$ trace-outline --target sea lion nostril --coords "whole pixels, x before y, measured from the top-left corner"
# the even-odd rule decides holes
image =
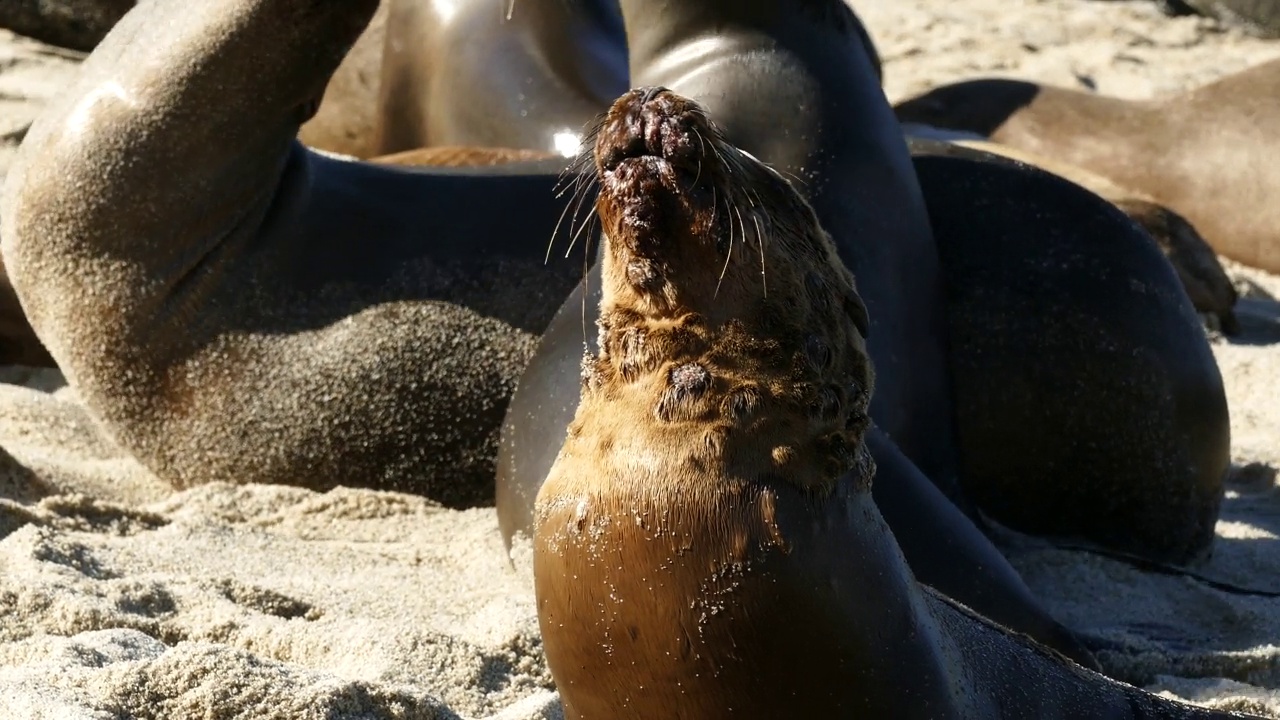
[[[809,335],[805,341],[805,350],[810,363],[816,368],[820,370],[829,367],[832,361],[832,351],[830,347],[823,338],[816,335]]]
[[[636,90],[641,93],[639,101],[642,105],[646,105],[654,100],[660,94],[667,91],[666,87],[658,86],[649,86],[651,87],[640,88]]]

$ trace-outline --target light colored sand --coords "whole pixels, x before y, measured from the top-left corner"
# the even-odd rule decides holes
[[[451,512],[411,496],[342,489],[323,494],[282,487],[213,485],[176,493],[98,435],[56,373],[0,369],[0,654],[0,717],[62,718],[556,718],[560,710],[541,654],[529,574],[507,568],[492,511]],[[892,100],[955,79],[986,73],[1094,86],[1105,92],[1137,98],[1174,91],[1280,55],[1280,45],[1219,31],[1208,20],[1163,18],[1148,3],[1065,0],[865,0],[856,3],[885,59],[887,93]],[[1150,574],[1093,555],[1055,550],[1028,538],[1011,538],[1011,553],[1032,586],[1066,622],[1110,643],[1101,659],[1114,675],[1178,697],[1280,717],[1280,600],[1226,594],[1184,578]],[[1239,309],[1248,334],[1242,341],[1214,343],[1231,402],[1234,460],[1280,467],[1280,409],[1274,400],[1280,376],[1280,303],[1280,278],[1233,266],[1232,273],[1260,289]],[[1231,481],[1214,558],[1199,571],[1216,579],[1280,591],[1280,495],[1272,469],[1254,466]],[[74,59],[0,32],[0,176],[6,171],[22,129],[75,70]]]

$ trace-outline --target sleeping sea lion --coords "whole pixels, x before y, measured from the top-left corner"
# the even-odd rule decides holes
[[[1273,60],[1184,93],[1153,100],[1127,100],[1015,80],[981,79],[944,86],[898,104],[894,110],[902,121],[977,133],[1000,143],[1083,168],[1137,192],[1185,217],[1218,253],[1243,263],[1274,272],[1280,268],[1280,166],[1270,161],[1276,140],[1270,128],[1280,125],[1280,108],[1272,99],[1280,96],[1280,60]]]

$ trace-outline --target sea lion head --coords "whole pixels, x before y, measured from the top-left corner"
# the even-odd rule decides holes
[[[1002,79],[978,79],[942,86],[897,104],[892,108],[899,121],[945,129],[970,132],[989,137],[1002,127],[1017,111],[1031,105],[1043,88],[1033,83]]]
[[[628,92],[610,108],[594,138],[594,158],[600,187],[596,208],[604,229],[599,354],[584,363],[584,404],[599,395],[615,413],[621,404],[634,403],[654,425],[680,429],[685,442],[664,442],[673,463],[722,464],[721,470],[735,477],[780,476],[810,489],[827,488],[858,463],[873,377],[864,342],[868,321],[854,282],[808,203],[785,178],[749,154],[728,143],[700,106],[661,87]]]

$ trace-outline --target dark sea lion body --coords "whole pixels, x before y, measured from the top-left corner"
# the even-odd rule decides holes
[[[1032,167],[993,160],[988,154],[943,142],[911,140],[918,178],[926,195],[947,282],[956,413],[964,489],[986,513],[1013,527],[1031,533],[1085,538],[1103,546],[1168,562],[1183,563],[1205,553],[1211,545],[1230,456],[1229,418],[1221,376],[1192,307],[1173,270],[1152,241],[1117,210],[1069,182]]]
[[[1150,199],[1140,192],[1119,186],[1110,180],[1087,170],[1060,162],[1046,156],[985,140],[965,131],[951,131],[906,123],[904,130],[909,138],[942,140],[1040,168],[1079,185],[1112,203],[1147,231],[1174,268],[1195,309],[1204,316],[1210,326],[1232,336],[1240,330],[1234,311],[1239,294],[1213,250],[1190,222],[1169,208]]]
[[[627,56],[619,11],[615,0],[555,0],[507,3],[472,0],[451,4],[447,12],[441,5],[417,0],[391,0],[379,103],[379,155],[436,145],[491,146],[563,152],[568,136],[580,136],[584,122],[601,111],[628,86]],[[576,143],[568,153],[577,153]]]
[[[374,1],[313,3],[300,0],[230,0],[192,5],[184,0],[159,0],[127,16],[85,63],[76,83],[32,127],[5,188],[0,232],[7,269],[32,323],[92,413],[115,440],[159,476],[181,487],[211,481],[386,487],[425,494],[454,506],[490,502],[498,430],[511,392],[550,316],[582,276],[579,261],[545,262],[545,251],[565,201],[555,198],[556,172],[506,175],[396,169],[330,159],[306,150],[293,138],[331,73],[377,7]]]
[[[633,91],[617,102],[596,143],[604,244],[601,263],[600,348],[582,361],[583,400],[536,505],[534,563],[542,641],[568,719],[845,717],[1226,718],[1235,716],[1169,701],[1089,672],[921,587],[913,577],[870,495],[876,467],[864,442],[872,375],[862,336],[867,330],[854,282],[811,211],[783,177],[724,143],[688,100],[648,89]],[[747,217],[765,216],[737,239],[721,201],[744,207]],[[774,281],[771,298],[756,268],[759,255]],[[724,236],[739,244],[737,257],[725,254]]]
[[[1247,265],[1280,272],[1280,166],[1271,161],[1277,138],[1270,128],[1280,125],[1280,107],[1272,100],[1280,95],[1280,60],[1270,61],[1185,93],[1151,101],[1133,101],[1013,80],[975,80],[945,86],[898,104],[894,110],[903,121],[982,134],[997,142],[1078,166],[1140,193],[1187,218],[1217,252]]]

